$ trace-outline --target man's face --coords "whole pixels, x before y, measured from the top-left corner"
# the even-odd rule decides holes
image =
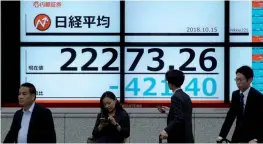
[[[24,86],[20,87],[19,92],[18,101],[19,99],[19,104],[22,106],[27,106],[32,104],[35,98],[34,94],[32,94],[30,93],[30,89],[27,87],[22,87]]]
[[[251,77],[250,79],[246,79],[246,78],[243,74],[239,73],[236,74],[236,80],[235,78],[238,89],[243,91],[247,89],[250,85],[250,84],[252,81]]]

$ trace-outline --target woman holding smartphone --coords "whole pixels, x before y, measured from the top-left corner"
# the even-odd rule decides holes
[[[123,143],[127,137],[128,138],[130,135],[130,119],[128,114],[122,107],[113,92],[107,91],[101,96],[100,103],[101,112],[97,115],[97,119],[92,133],[94,140],[95,138],[95,143]]]

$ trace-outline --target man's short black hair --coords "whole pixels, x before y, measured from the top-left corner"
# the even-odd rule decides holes
[[[239,73],[243,74],[247,80],[251,78],[253,79],[254,75],[254,73],[252,69],[248,66],[244,65],[246,66],[242,66],[236,70],[236,74]]]
[[[168,82],[169,83],[177,87],[181,87],[184,82],[185,78],[184,73],[182,71],[176,70],[170,70],[167,72],[166,73],[165,77]]]
[[[35,94],[36,96],[36,89],[34,85],[30,83],[26,82],[27,83],[24,83],[20,86],[23,87],[28,87],[29,89],[29,91],[31,94]]]

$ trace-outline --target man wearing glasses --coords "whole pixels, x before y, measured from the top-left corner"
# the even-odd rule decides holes
[[[227,136],[232,125],[236,118],[237,118],[236,122],[236,126],[233,134],[231,142],[234,143],[262,143],[263,141],[263,95],[259,91],[254,88],[250,86],[254,76],[253,70],[247,66],[242,66],[236,70],[236,79],[235,79],[238,89],[232,93],[232,101],[228,112],[220,132],[217,142],[221,142]],[[263,76],[262,78],[262,84],[263,82]]]

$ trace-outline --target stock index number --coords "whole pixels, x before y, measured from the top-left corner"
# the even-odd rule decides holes
[[[209,52],[215,52],[215,48],[207,48],[201,52],[199,59],[199,64],[202,70],[210,72],[211,71],[215,70],[217,66],[217,59],[212,56],[207,56],[205,55]],[[153,57],[152,60],[158,63],[158,66],[156,67],[147,66],[147,70],[150,71],[159,71],[163,69],[164,67],[164,59],[163,61],[164,54],[163,50],[159,48],[150,48],[152,49],[148,49],[148,54],[153,53],[157,53],[157,56]],[[184,71],[196,71],[196,67],[191,67],[189,66],[193,61],[195,59],[196,55],[194,50],[190,48],[181,48],[179,52],[180,54],[185,53],[189,53],[189,56],[187,60],[180,66],[179,65],[179,70]],[[144,53],[144,49],[142,48],[129,48],[128,47],[127,52],[136,52],[137,54],[131,65],[129,69],[129,71],[134,71],[139,62],[142,57]],[[211,66],[206,66],[205,63],[206,61],[210,61],[211,62]],[[173,61],[174,59],[168,59],[165,61]],[[179,60],[181,59],[175,56],[176,57],[174,58]]]
[[[162,49],[156,48],[150,48],[152,49],[148,49],[148,54],[151,53],[155,52],[158,53],[158,56],[152,58],[153,61],[156,61],[160,64],[156,67],[147,66],[147,70],[150,71],[159,71],[163,69],[164,67],[164,61],[161,59],[164,55],[164,53]],[[137,49],[129,48],[131,49],[127,49],[127,52],[136,52],[137,54],[137,55],[134,60],[129,69],[129,71],[134,71],[134,70],[139,62],[142,56],[143,56],[144,50],[143,48]]]
[[[71,67],[70,64],[72,64],[76,58],[77,57],[77,53],[75,49],[71,48],[65,48],[61,49],[61,54],[66,53],[66,52],[71,54],[70,57],[67,62],[63,64],[60,68],[61,71],[77,71],[78,68],[76,67]],[[112,55],[112,56],[109,61],[102,66],[102,71],[118,71],[119,69],[119,67],[113,67],[111,66],[116,60],[118,56],[118,51],[113,48],[104,48],[103,50],[102,48],[102,53],[111,53]],[[91,67],[90,65],[96,60],[97,56],[98,55],[96,50],[92,48],[84,48],[81,50],[82,54],[89,52],[90,54],[91,52],[91,56],[90,58],[85,64],[81,66],[81,70],[84,71],[98,71],[98,67]]]
[[[199,60],[199,64],[202,70],[207,71],[213,71],[217,66],[217,61],[214,57],[210,56],[204,56],[209,52],[215,52],[215,49],[213,48],[209,48],[204,50],[203,50],[200,55]],[[182,48],[184,49],[180,49],[180,54],[183,53],[189,53],[190,55],[187,61],[179,67],[179,70],[186,71],[196,71],[196,67],[188,67],[189,64],[194,60],[195,56],[195,51],[193,49],[189,48]],[[206,61],[208,60],[212,63],[210,67],[206,67],[205,65],[205,61]]]

